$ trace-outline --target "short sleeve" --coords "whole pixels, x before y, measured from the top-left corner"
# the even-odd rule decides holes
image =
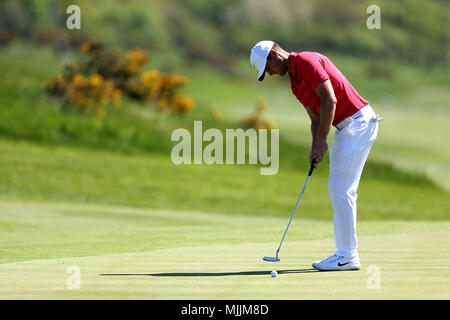
[[[330,78],[327,73],[323,67],[320,61],[320,57],[316,55],[312,54],[306,54],[302,55],[299,68],[302,76],[304,79],[311,83],[313,90],[315,90],[319,84],[326,80]]]

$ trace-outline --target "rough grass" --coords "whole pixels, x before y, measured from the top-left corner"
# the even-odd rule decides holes
[[[261,176],[259,165],[174,165],[168,155],[129,155],[105,151],[53,146],[37,146],[29,143],[0,140],[0,146],[3,151],[0,155],[0,194],[3,199],[51,201],[62,202],[100,203],[141,207],[161,208],[263,216],[289,216],[306,177],[308,167],[307,163],[299,163],[297,169],[287,167],[272,176]],[[376,171],[366,171],[374,175],[361,180],[359,192],[359,219],[382,219],[397,220],[402,219],[443,220],[448,219],[449,198],[447,193],[431,185],[410,183],[391,169],[392,177],[376,178]],[[302,210],[298,214],[303,217],[325,219],[331,219],[331,208],[328,197],[327,184],[327,167],[323,166],[315,171],[302,202]]]

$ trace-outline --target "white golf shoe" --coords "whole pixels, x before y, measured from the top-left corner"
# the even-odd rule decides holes
[[[358,254],[353,255],[352,257],[346,257],[335,253],[328,256],[321,261],[314,262],[312,265],[315,269],[322,271],[329,271],[350,270],[358,270],[361,268]]]

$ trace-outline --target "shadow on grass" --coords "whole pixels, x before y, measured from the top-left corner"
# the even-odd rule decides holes
[[[230,272],[208,273],[204,272],[196,273],[164,273],[142,274],[99,274],[102,276],[141,276],[164,277],[211,277],[234,276],[242,276],[265,275],[269,275],[272,271],[244,271],[242,272]],[[277,270],[278,274],[283,274],[306,273],[315,273],[320,271],[310,268],[312,269],[304,269],[282,270]]]

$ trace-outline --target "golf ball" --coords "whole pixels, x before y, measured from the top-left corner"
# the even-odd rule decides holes
[[[277,271],[272,271],[271,274],[272,277],[277,277],[278,274]]]

